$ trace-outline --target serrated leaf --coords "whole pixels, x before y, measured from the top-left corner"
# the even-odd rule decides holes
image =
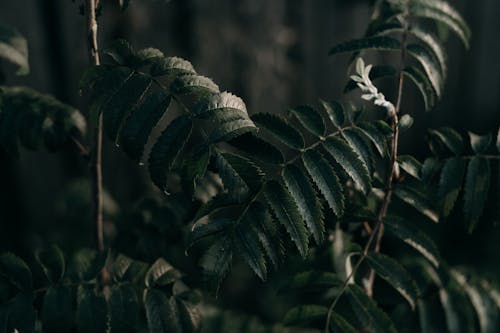
[[[182,180],[185,187],[186,192],[192,195],[196,188],[198,180],[204,176],[207,170],[211,154],[210,150],[210,146],[203,144],[193,148],[188,154],[186,158],[184,159]]]
[[[49,332],[55,332],[68,333],[72,330],[74,321],[73,302],[73,292],[69,287],[63,286],[52,286],[47,291],[43,299],[43,302],[41,315],[41,319],[44,331]]]
[[[261,113],[251,116],[252,120],[260,127],[266,129],[271,134],[278,140],[291,148],[299,150],[304,148],[305,143],[303,138],[301,134],[295,129],[283,120],[281,117],[266,113]]]
[[[412,223],[401,218],[393,216],[389,216],[384,219],[384,224],[387,230],[407,244],[418,251],[436,267],[439,267],[440,255],[437,247],[433,240]]]
[[[64,256],[60,249],[56,245],[51,245],[47,250],[38,252],[36,255],[37,260],[41,265],[44,272],[47,277],[52,283],[56,283],[60,281],[63,277],[65,272],[65,261]]]
[[[363,327],[368,332],[393,333],[397,332],[389,317],[378,307],[374,300],[366,295],[360,287],[354,284],[350,284],[347,290],[347,294],[352,307],[356,315],[363,325]]]
[[[487,198],[490,184],[490,165],[488,160],[480,157],[473,157],[468,164],[464,188],[464,217],[468,224],[469,233],[473,231],[479,219],[483,212]]]
[[[76,319],[79,333],[101,333],[106,331],[108,323],[107,304],[104,296],[96,294],[92,288],[87,288],[80,286],[78,289],[78,299]]]
[[[147,95],[133,111],[126,121],[120,134],[120,144],[125,153],[136,162],[140,162],[147,142],[153,130],[163,116],[168,110],[171,100],[170,96],[163,92],[156,92]]]
[[[448,216],[451,212],[454,206],[460,192],[466,168],[466,161],[461,158],[449,158],[445,163],[442,169],[439,184],[439,197],[442,198],[443,215]]]
[[[334,312],[331,313],[331,318],[330,331],[333,333],[354,333],[359,332],[350,324],[349,324],[345,318]]]
[[[434,36],[434,35],[428,32],[417,26],[413,25],[409,30],[410,34],[411,34],[420,40],[433,54],[438,63],[441,70],[441,76],[446,77],[447,70],[446,61],[446,56],[442,45]]]
[[[0,24],[0,57],[18,66],[17,75],[24,75],[28,74],[30,70],[29,66],[28,57],[28,48],[26,40],[17,30],[11,27]]]
[[[190,74],[193,75],[197,73],[190,62],[181,58],[175,57],[166,57],[164,58],[156,59],[150,71],[151,75],[156,76],[168,75],[173,76]]]
[[[374,155],[370,146],[365,136],[363,131],[358,128],[349,128],[341,132],[343,137],[352,149],[358,156],[362,160],[365,167],[371,172],[372,168],[372,163]]]
[[[119,39],[112,42],[110,46],[103,51],[103,55],[107,56],[114,64],[118,65],[127,66],[132,64],[134,55],[134,51],[132,47],[129,42],[123,39]]]
[[[339,217],[343,215],[344,207],[344,198],[343,191],[338,178],[333,169],[323,157],[317,151],[308,150],[303,154],[302,159],[305,167],[312,179],[323,195],[334,213]]]
[[[422,96],[424,103],[426,112],[427,111],[431,110],[434,106],[436,102],[437,96],[432,84],[426,74],[419,69],[410,65],[403,70],[403,74],[409,78],[415,85],[419,90]]]
[[[356,185],[360,188],[365,195],[369,193],[371,189],[371,181],[368,170],[365,164],[359,159],[357,154],[352,150],[350,146],[340,139],[335,137],[329,137],[324,142],[323,146],[328,152],[353,180]]]
[[[229,141],[228,143],[255,159],[265,163],[274,164],[284,164],[284,157],[281,151],[273,145],[262,139],[252,133],[246,133],[235,138]]]
[[[220,123],[217,126],[210,135],[209,142],[213,143],[217,143],[223,141],[228,141],[233,139],[243,134],[256,131],[257,129],[254,123],[249,119],[237,119],[235,120],[230,120],[226,122]]]
[[[443,86],[444,81],[440,70],[438,65],[435,60],[426,48],[418,44],[411,44],[407,46],[408,53],[412,55],[420,64],[424,70],[425,73],[431,83],[438,98],[440,98],[442,94]]]
[[[101,109],[103,116],[104,129],[110,140],[117,142],[118,135],[125,120],[128,115],[138,104],[150,86],[152,81],[148,76],[141,74],[135,74],[123,84]]]
[[[0,256],[0,274],[6,278],[10,283],[22,291],[27,291],[31,290],[33,285],[32,278],[32,274],[30,269],[24,261],[20,258],[11,253],[5,253]]]
[[[473,150],[476,154],[481,154],[486,152],[491,144],[492,140],[492,136],[491,133],[489,133],[485,135],[477,135],[471,132],[467,133],[469,134],[470,144]]]
[[[175,298],[173,297],[168,298],[164,293],[156,289],[146,289],[144,297],[144,304],[146,312],[147,324],[150,333],[182,333],[181,325],[178,318],[177,307],[175,303]]]
[[[308,234],[299,211],[291,195],[284,187],[284,186],[276,181],[269,181],[264,188],[264,194],[271,209],[278,222],[284,226],[302,256],[305,257],[308,251]]]
[[[352,40],[339,44],[335,46],[329,51],[329,55],[346,52],[352,52],[366,50],[399,50],[401,46],[399,41],[391,37],[383,36],[374,36],[365,38]]]
[[[420,179],[420,172],[422,168],[422,164],[412,156],[408,155],[400,155],[398,158],[398,162],[401,168],[402,169],[407,173],[417,179]]]
[[[154,184],[164,191],[167,190],[166,184],[167,176],[174,162],[190,136],[193,124],[191,119],[186,116],[180,116],[171,122],[168,126],[162,133],[152,148],[149,158],[149,168],[150,176]]]
[[[227,237],[221,237],[207,250],[201,259],[200,264],[203,268],[204,280],[207,285],[208,289],[212,291],[217,295],[222,281],[230,269],[233,253],[231,240]]]
[[[212,95],[201,101],[193,110],[193,116],[204,119],[211,117],[217,119],[226,120],[247,119],[248,117],[246,106],[242,99],[228,92],[224,92]]]
[[[146,287],[161,286],[167,285],[172,283],[176,281],[182,277],[181,273],[171,265],[162,258],[155,261],[146,274],[145,281]]]
[[[328,102],[321,100],[320,101],[323,107],[327,113],[329,118],[334,126],[339,129],[344,125],[345,121],[345,115],[343,107],[339,102],[334,101]]]
[[[285,315],[283,321],[284,325],[300,325],[305,326],[310,323],[315,322],[322,320],[326,318],[328,312],[328,308],[320,305],[309,304],[295,307],[289,310]]]
[[[323,117],[318,113],[318,111],[309,106],[300,106],[289,110],[297,118],[302,126],[314,135],[318,137],[323,137],[326,129]]]
[[[417,286],[406,269],[395,260],[383,254],[375,252],[370,252],[367,257],[367,262],[370,266],[380,277],[386,281],[402,295],[408,302],[414,311],[418,293]]]
[[[148,47],[135,52],[133,62],[133,66],[134,68],[138,68],[149,65],[156,62],[159,59],[164,59],[164,55],[163,52],[156,48]]]
[[[467,48],[469,47],[470,34],[470,30],[466,23],[458,12],[446,2],[440,0],[436,1],[430,0],[417,0],[410,4],[409,10],[413,16],[422,17],[434,20],[440,22],[445,25],[457,34]]]
[[[394,188],[393,193],[400,199],[413,207],[422,214],[427,217],[434,222],[439,222],[439,217],[425,196],[421,193],[414,189],[404,186],[400,185]]]
[[[189,235],[188,249],[203,238],[218,234],[226,230],[235,224],[232,219],[222,218],[212,218],[214,219],[207,218],[209,219],[204,219],[197,222],[193,225],[191,232]]]
[[[261,280],[265,281],[267,276],[267,270],[264,255],[260,247],[258,237],[254,230],[247,224],[243,223],[239,223],[235,228],[234,233],[234,241],[239,253],[244,259],[247,264],[248,264]]]
[[[362,131],[365,136],[373,143],[377,150],[379,154],[383,157],[388,155],[387,136],[381,131],[377,127],[374,123],[363,122],[357,125]]]
[[[110,288],[109,306],[110,333],[132,333],[136,332],[136,325],[139,319],[139,304],[136,293],[131,287],[114,285]]]
[[[318,199],[315,191],[307,176],[296,166],[292,165],[287,165],[283,171],[283,181],[294,200],[309,230],[312,234],[317,244],[321,244],[324,239],[324,235],[325,229],[323,219],[322,207]]]
[[[397,75],[397,73],[396,69],[392,66],[388,65],[374,65],[371,69],[371,70],[369,74],[369,78],[373,81],[377,80],[378,79],[389,77],[393,77]],[[346,93],[358,88],[357,82],[351,79],[346,85],[344,89],[344,93]]]
[[[170,86],[170,90],[175,94],[194,94],[200,96],[207,96],[211,94],[219,92],[219,86],[210,79],[206,77],[194,74],[188,74],[177,77]]]

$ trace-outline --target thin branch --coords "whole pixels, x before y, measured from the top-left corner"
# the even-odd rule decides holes
[[[92,178],[92,185],[94,206],[93,216],[96,228],[96,239],[97,247],[100,252],[104,251],[103,221],[102,214],[102,207],[103,203],[102,194],[102,169],[101,165],[102,149],[102,114],[100,114],[98,118],[98,122],[93,134],[93,148],[91,153],[90,166]],[[98,27],[96,17],[96,10],[97,0],[85,0],[85,9],[87,25],[87,39],[89,58],[92,65],[100,65],[100,62],[98,50],[97,33]]]

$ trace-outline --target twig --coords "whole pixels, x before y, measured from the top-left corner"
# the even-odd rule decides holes
[[[93,216],[96,227],[96,239],[97,247],[100,252],[104,251],[103,221],[102,216],[102,169],[101,165],[102,149],[102,114],[100,114],[98,118],[98,122],[93,134],[93,148],[91,153],[90,166],[92,178],[92,183],[94,206]],[[87,39],[89,58],[92,65],[100,65],[99,53],[98,52],[97,31],[98,27],[96,19],[96,0],[85,0],[85,9],[87,24]]]

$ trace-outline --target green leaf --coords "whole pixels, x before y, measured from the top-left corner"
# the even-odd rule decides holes
[[[320,102],[327,113],[329,118],[334,126],[339,129],[342,128],[345,122],[345,115],[343,107],[339,102],[334,101],[328,102],[321,100],[320,101]]]
[[[433,208],[425,195],[412,188],[400,185],[395,187],[393,191],[394,195],[403,201],[412,206],[418,211],[422,214],[427,217],[434,222],[439,222],[439,217]]]
[[[228,141],[246,133],[253,132],[257,130],[254,123],[249,119],[237,119],[235,120],[231,120],[218,124],[209,137],[209,142],[213,143],[217,143],[223,141]]]
[[[440,178],[439,187],[439,192],[438,194],[442,201],[443,213],[444,216],[448,216],[451,212],[454,206],[460,192],[462,185],[466,168],[466,161],[461,158],[449,158],[445,163],[442,169]]]
[[[306,169],[316,185],[324,196],[335,215],[339,217],[343,215],[344,207],[344,198],[343,191],[338,178],[333,169],[323,157],[317,151],[308,150],[302,155],[302,160]]]
[[[335,137],[330,137],[325,140],[323,145],[328,152],[353,180],[356,185],[360,188],[365,195],[369,193],[371,189],[371,181],[368,170],[365,164],[359,159],[357,154],[352,150],[350,146],[340,139]]]
[[[163,52],[158,49],[149,47],[150,48],[145,48],[140,50],[135,53],[133,61],[133,66],[134,68],[138,68],[149,65],[156,62],[159,59],[164,59],[164,55]]]
[[[217,295],[222,281],[230,269],[233,253],[231,240],[227,237],[221,237],[205,252],[199,264],[203,267],[203,277],[207,285],[208,289],[214,291],[215,295]]]
[[[481,154],[486,152],[490,146],[492,142],[492,137],[491,133],[482,136],[469,132],[469,137],[471,146],[473,150],[476,154]]]
[[[294,290],[302,290],[324,292],[329,289],[341,286],[343,282],[338,278],[336,274],[328,272],[314,271],[306,271],[294,275],[286,285],[284,290],[287,292],[291,289]]]
[[[431,110],[434,106],[437,100],[437,96],[432,84],[427,76],[419,69],[413,66],[409,66],[403,70],[403,74],[407,77],[413,82],[420,92],[424,102],[426,112],[427,111]]]
[[[6,278],[10,283],[22,291],[28,291],[32,289],[33,284],[32,279],[32,275],[31,271],[25,262],[20,258],[11,253],[5,253],[0,255],[0,274]]]
[[[45,332],[53,332],[68,333],[72,331],[75,315],[73,309],[73,292],[69,287],[63,286],[52,286],[47,291],[44,297],[42,308],[41,317],[43,328]]]
[[[416,285],[408,271],[395,260],[383,254],[375,252],[370,252],[367,257],[367,262],[370,266],[380,277],[386,281],[402,295],[408,302],[414,311],[415,306],[418,295],[418,290]]]
[[[354,284],[350,284],[347,290],[347,294],[352,307],[356,315],[363,325],[367,332],[393,333],[397,332],[389,317],[378,307],[374,300],[366,295],[360,287]]]
[[[240,223],[236,225],[234,232],[234,242],[238,250],[239,254],[243,257],[246,262],[259,277],[261,280],[266,281],[267,271],[264,255],[259,245],[259,241],[258,237],[256,233],[248,224],[244,223]]]
[[[409,10],[411,15],[431,19],[443,23],[449,28],[457,34],[467,48],[469,47],[470,34],[470,29],[459,13],[450,5],[447,2],[439,0],[436,1],[432,0],[416,0],[410,4]]]
[[[332,333],[336,332],[345,333],[354,333],[358,332],[352,325],[347,322],[347,320],[338,314],[332,311],[331,316],[331,325],[330,330]]]
[[[28,48],[26,40],[16,29],[0,24],[0,57],[18,66],[17,75],[27,75],[30,71],[29,67],[28,56]]]
[[[177,306],[175,302],[175,298],[173,297],[168,298],[164,293],[156,289],[148,289],[145,291],[144,302],[148,328],[150,333],[182,333],[177,311]]]
[[[173,165],[174,162],[190,136],[193,124],[191,119],[187,116],[180,116],[171,122],[165,130],[161,134],[152,149],[149,158],[149,170],[151,178],[154,184],[164,191],[167,192],[167,175]]]
[[[192,74],[188,74],[177,77],[170,86],[170,90],[175,94],[193,94],[199,96],[207,96],[211,94],[219,92],[219,87],[210,79],[206,77],[198,75]]]
[[[486,203],[490,184],[490,165],[488,160],[480,157],[473,157],[468,164],[464,190],[464,217],[467,222],[468,220],[469,232],[473,231],[482,213]]]
[[[203,177],[206,173],[210,158],[211,153],[210,150],[210,146],[204,144],[196,146],[190,151],[185,159],[184,158],[182,180],[185,185],[185,189],[188,194],[193,195],[197,185],[198,180]]]
[[[321,244],[324,239],[324,235],[325,229],[323,220],[324,218],[321,205],[317,197],[314,189],[308,178],[297,166],[291,165],[287,165],[283,171],[283,180],[288,190],[296,203],[302,217],[305,221],[317,244]]]
[[[248,116],[246,106],[242,99],[228,92],[224,92],[219,94],[214,94],[201,101],[193,110],[193,116],[204,119],[211,117],[216,119],[230,121],[228,120],[244,119],[248,119]]]
[[[369,37],[360,39],[356,39],[344,42],[339,44],[334,47],[329,51],[329,55],[333,55],[337,53],[352,52],[366,50],[399,50],[401,46],[399,41],[391,37],[383,36],[377,36],[373,37]]]
[[[460,155],[465,151],[465,146],[461,135],[453,129],[448,127],[444,127],[437,130],[429,130],[430,135],[438,140],[452,152],[456,155]]]
[[[389,216],[384,219],[384,225],[388,231],[419,252],[432,263],[435,267],[439,267],[440,255],[437,247],[433,240],[416,226],[411,222],[395,216]]]
[[[421,41],[432,53],[434,57],[439,65],[441,72],[442,78],[446,77],[447,69],[445,52],[443,48],[442,43],[437,40],[434,35],[428,32],[417,26],[413,25],[409,30],[410,34],[411,34]]]
[[[51,245],[47,250],[38,252],[36,255],[37,260],[41,265],[44,272],[47,277],[52,283],[56,283],[60,281],[63,277],[65,272],[65,261],[64,256],[60,249],[56,245]]]
[[[266,129],[271,134],[278,140],[291,148],[299,150],[304,148],[305,143],[303,138],[301,134],[295,129],[284,121],[281,117],[266,113],[261,113],[251,116],[252,120],[260,127]]]
[[[134,56],[134,51],[132,47],[129,42],[123,39],[119,39],[112,42],[110,46],[103,51],[103,55],[107,56],[115,65],[127,66],[132,64]]]
[[[318,113],[318,111],[309,106],[300,106],[290,110],[290,112],[298,119],[302,126],[314,135],[318,137],[323,137],[325,133],[326,129],[323,117]]]
[[[127,80],[102,108],[103,116],[104,129],[110,140],[117,142],[119,133],[126,118],[134,108],[136,108],[142,98],[151,85],[151,78],[142,74],[134,74],[131,78]]]
[[[202,219],[195,223],[192,228],[190,235],[189,233],[188,249],[198,242],[204,238],[212,236],[222,232],[226,230],[230,227],[234,225],[234,221],[232,219],[222,218],[209,218],[207,219]]]
[[[136,325],[139,320],[139,304],[136,293],[131,287],[115,285],[111,287],[109,299],[110,333],[132,333],[136,332]]]
[[[284,157],[281,151],[273,145],[262,139],[252,133],[246,133],[235,138],[227,142],[239,150],[246,153],[249,156],[259,161],[266,163],[278,165],[284,163]]]
[[[105,253],[100,253],[92,249],[85,248],[80,250],[73,256],[72,260],[71,267],[76,275],[76,277],[82,281],[89,281],[95,279],[103,269],[105,263],[106,257]]]
[[[420,172],[422,168],[422,164],[412,156],[408,155],[400,155],[398,158],[398,162],[401,168],[402,169],[407,173],[417,179],[420,179]]]
[[[194,75],[197,73],[190,62],[181,58],[175,57],[164,57],[166,58],[155,59],[154,63],[151,68],[150,73],[154,76],[160,76],[164,75],[173,76],[190,75],[188,74]]]
[[[264,194],[271,209],[278,222],[284,226],[302,256],[305,257],[308,251],[308,234],[297,206],[291,195],[284,187],[284,186],[276,181],[269,181],[264,188]]]
[[[426,48],[418,44],[411,44],[407,46],[408,52],[419,62],[432,85],[439,99],[442,95],[443,85],[444,81],[440,71],[439,66],[436,61]]]
[[[172,283],[176,281],[181,278],[182,274],[171,265],[162,258],[155,261],[146,274],[145,279],[145,283],[146,287],[160,286],[164,286]]]
[[[366,169],[371,170],[372,166],[373,154],[372,150],[367,141],[363,131],[358,128],[350,128],[341,132],[342,136],[353,150],[363,162]]]
[[[133,160],[137,162],[140,162],[144,152],[145,146],[153,130],[163,116],[168,110],[171,100],[170,96],[163,92],[156,92],[147,95],[133,111],[127,119],[120,134],[120,144],[125,153]]]
[[[225,188],[230,194],[234,196],[237,201],[241,202],[247,198],[252,193],[256,191],[261,187],[263,176],[264,175],[261,169],[254,163],[250,160],[236,154],[224,153],[217,153],[215,156],[215,164]]]
[[[294,307],[285,314],[283,321],[284,325],[300,325],[305,326],[310,323],[315,322],[326,319],[328,308],[324,306],[317,305],[311,304]]]
[[[377,128],[376,123],[368,122],[361,122],[358,126],[366,137],[373,143],[377,150],[379,154],[383,157],[388,155],[387,136],[381,131]]]
[[[76,319],[79,333],[99,333],[106,332],[108,324],[107,304],[104,296],[96,294],[92,288],[87,288],[80,286],[78,289],[78,294],[77,317]]]
[[[190,304],[182,300],[176,299],[177,310],[182,328],[182,333],[193,333],[198,332],[198,329],[201,323],[201,315],[198,309]]]

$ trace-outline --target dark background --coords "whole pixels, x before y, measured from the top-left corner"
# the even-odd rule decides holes
[[[103,15],[99,18],[101,50],[117,37],[125,37],[137,48],[152,46],[161,49],[166,54],[184,57],[192,61],[199,72],[214,79],[222,89],[231,91],[244,99],[250,112],[279,112],[298,104],[313,103],[319,98],[328,99],[341,98],[347,74],[347,56],[327,57],[329,48],[340,41],[362,36],[366,28],[370,13],[368,1],[356,0],[186,0],[158,1],[134,0],[125,14],[120,12],[116,1],[103,0]],[[23,151],[18,161],[0,155],[0,249],[26,253],[49,242],[56,242],[67,248],[93,245],[93,227],[90,222],[88,205],[61,201],[64,192],[88,189],[88,184],[79,179],[88,175],[86,164],[73,148],[63,154],[49,154]],[[416,123],[402,138],[402,153],[411,152],[421,159],[428,151],[425,142],[426,128],[450,125],[463,132],[469,130],[479,133],[496,130],[500,122],[500,24],[500,4],[498,0],[452,1],[470,24],[473,34],[471,49],[466,51],[453,35],[448,41],[449,75],[443,99],[431,113],[425,113],[418,95],[411,91],[405,92],[403,111],[412,113]],[[79,13],[79,3],[68,0],[1,0],[0,5],[0,21],[17,28],[28,40],[30,56],[31,72],[27,77],[15,77],[9,69],[6,83],[27,85],[85,110],[85,102],[78,92],[78,80],[88,64],[85,40],[85,20]],[[436,236],[443,255],[453,264],[473,265],[477,270],[499,277],[500,231],[487,220],[481,222],[479,230],[472,235],[465,234],[463,226],[452,219],[444,222]],[[108,142],[104,149],[104,185],[115,200],[106,200],[109,215],[135,204],[144,193],[153,191],[144,169],[131,163]],[[107,233],[113,234],[113,224],[107,223]]]

